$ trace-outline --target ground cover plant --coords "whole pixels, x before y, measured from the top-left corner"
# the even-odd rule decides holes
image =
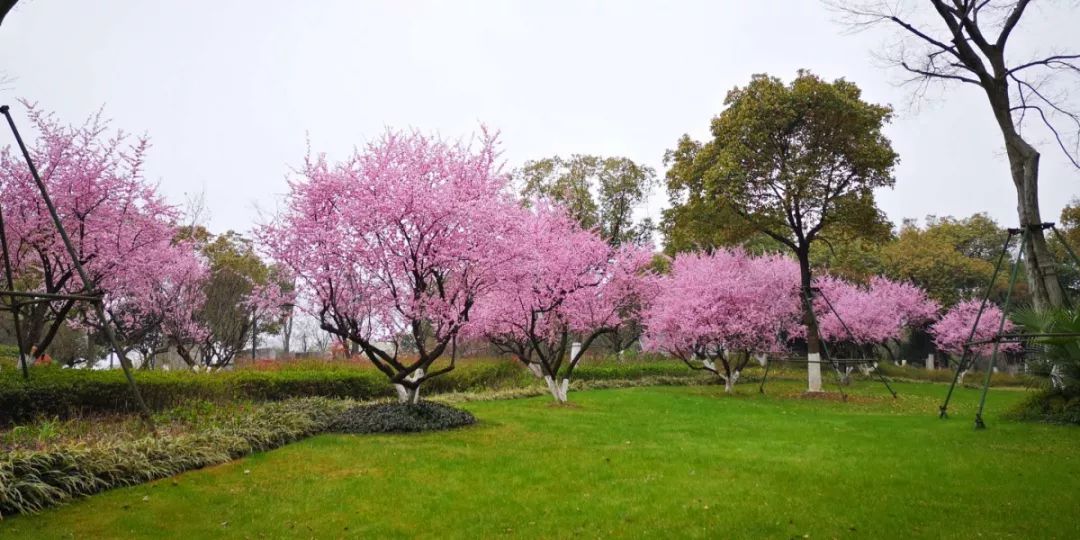
[[[780,538],[906,537],[1076,537],[1080,526],[1071,516],[1080,501],[1080,464],[1073,450],[1080,441],[1080,429],[1006,421],[997,414],[1028,395],[1020,390],[992,389],[987,431],[974,431],[967,420],[976,407],[978,391],[959,388],[952,421],[935,418],[943,385],[898,383],[899,400],[871,381],[854,383],[849,401],[803,398],[804,381],[777,381],[764,397],[745,385],[726,397],[721,386],[641,388],[579,392],[572,406],[552,407],[547,398],[466,403],[481,422],[464,430],[406,435],[323,435],[239,461],[140,486],[116,490],[36,515],[17,516],[0,523],[0,536],[275,537],[291,536],[564,537],[585,535]],[[372,501],[403,501],[416,496],[426,499],[424,520],[408,520]]]
[[[443,430],[475,424],[476,419],[471,413],[441,403],[421,402],[414,404],[388,403],[353,406],[343,411],[335,421],[328,428],[331,432],[360,434],[375,433],[402,433]]]

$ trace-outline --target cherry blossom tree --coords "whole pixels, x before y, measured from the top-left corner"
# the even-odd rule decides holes
[[[673,261],[670,274],[660,279],[657,293],[642,320],[647,331],[642,340],[644,348],[670,354],[680,359],[693,369],[705,370],[715,374],[725,383],[725,392],[731,392],[752,353],[782,351],[785,336],[799,327],[801,304],[798,297],[799,267],[794,261],[780,256],[751,257],[741,250],[721,250],[709,255],[696,253],[679,254]]]
[[[506,192],[506,178],[497,162],[496,138],[485,131],[477,144],[452,143],[415,132],[390,131],[341,163],[331,164],[324,155],[310,156],[294,181],[283,212],[270,224],[260,228],[257,235],[269,255],[292,272],[301,291],[301,306],[312,313],[326,331],[356,344],[364,354],[396,387],[402,402],[416,403],[422,383],[455,368],[457,337],[468,322],[476,300],[495,283],[498,273],[510,262],[505,242],[517,208]],[[447,352],[450,360],[437,368],[433,366]]]
[[[930,326],[929,331],[938,350],[959,356],[964,354],[964,346],[970,340],[976,342],[991,340],[997,336],[1003,313],[996,305],[988,304],[979,319],[978,325],[973,336],[971,332],[980,307],[979,300],[967,300],[956,304],[945,313],[938,322]],[[971,347],[972,353],[983,356],[992,353],[993,343],[982,343]],[[1007,333],[1014,329],[1013,323],[1006,318],[1002,330]],[[1003,350],[1013,350],[1017,348],[1017,344],[1002,344]]]
[[[512,355],[545,380],[556,402],[566,402],[569,385],[574,371],[586,352],[598,337],[615,332],[624,321],[633,316],[634,309],[648,293],[649,276],[642,275],[651,258],[651,249],[629,243],[613,248],[593,231],[584,230],[566,211],[542,202],[523,212],[510,243],[514,264],[504,270],[495,286],[479,300],[469,334],[485,336],[498,350]],[[571,343],[580,338],[579,348]]]
[[[197,315],[205,299],[204,285],[208,277],[207,262],[189,242],[182,242],[159,247],[159,268],[145,268],[120,286],[109,291],[104,300],[107,315],[116,328],[118,336],[126,346],[139,352],[143,360],[142,368],[151,367],[154,356],[174,347],[180,357],[192,368],[197,364],[191,350],[210,333]],[[99,325],[91,313],[85,320],[93,329]]]
[[[122,132],[109,133],[109,123],[98,113],[79,126],[68,126],[34,105],[23,102],[37,135],[29,150],[52,197],[61,220],[89,277],[88,289],[109,295],[114,290],[128,296],[145,294],[148,290],[132,289],[133,283],[145,283],[148,277],[169,269],[164,253],[171,240],[178,213],[142,175],[142,163],[149,144],[145,138],[130,139]],[[83,293],[84,286],[59,236],[31,175],[22,157],[7,147],[0,151],[0,202],[4,207],[5,229],[18,286],[35,292],[72,294]],[[70,299],[35,303],[24,308],[24,342],[37,355],[43,355],[59,329],[76,313],[76,302]]]
[[[844,343],[855,345],[865,355],[865,349],[874,346],[881,346],[886,349],[889,341],[899,341],[907,330],[924,326],[935,319],[940,306],[928,297],[924,290],[910,283],[893,281],[882,277],[873,277],[868,287],[860,286],[832,276],[820,276],[814,282],[819,292],[813,301],[822,339],[835,345]],[[845,382],[856,366],[845,366],[843,377]]]

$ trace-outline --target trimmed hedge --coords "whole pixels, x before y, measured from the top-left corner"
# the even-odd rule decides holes
[[[197,433],[169,436],[147,437],[122,443],[85,447],[76,446],[45,452],[17,451],[0,457],[0,516],[16,513],[33,512],[80,497],[117,487],[133,485],[173,475],[184,471],[226,462],[251,453],[270,449],[325,431],[349,405],[348,401],[317,398],[309,398],[264,404],[222,426]]]
[[[273,401],[312,396],[366,400],[394,395],[385,376],[372,370],[356,369],[258,371],[241,370],[208,374],[152,371],[136,373],[136,377],[142,397],[153,410],[161,410],[194,400],[218,401]],[[59,369],[55,368],[34,368],[29,380],[23,380],[20,374],[11,370],[0,372],[0,425],[24,422],[41,416],[66,418],[82,414],[128,412],[137,409],[121,372]]]
[[[283,364],[280,369],[266,370],[242,369],[211,373],[197,373],[185,371],[138,371],[135,376],[144,399],[153,410],[162,410],[195,400],[218,402],[247,401],[274,401],[315,396],[367,401],[396,395],[384,374],[372,368],[322,363]],[[0,425],[23,423],[41,417],[67,418],[88,414],[133,412],[136,408],[123,375],[119,370],[99,371],[33,367],[30,380],[24,380],[16,370],[0,370]],[[459,364],[455,370],[426,382],[421,389],[422,397],[437,394],[526,388],[538,384],[536,378],[517,362],[510,359],[479,359]],[[624,363],[594,362],[580,366],[574,373],[574,381],[596,381],[664,377],[694,377],[699,374],[671,360],[664,362],[644,362]]]
[[[440,403],[423,402],[416,404],[387,403],[355,406],[346,410],[334,421],[329,430],[333,432],[355,434],[420,432],[450,429],[474,424],[477,420],[471,413]]]

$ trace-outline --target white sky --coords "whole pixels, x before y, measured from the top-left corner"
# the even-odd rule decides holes
[[[908,106],[910,89],[895,86],[902,74],[878,66],[870,54],[889,37],[885,30],[849,36],[817,0],[642,2],[618,1],[279,1],[23,0],[0,26],[0,72],[14,78],[0,94],[4,104],[24,97],[76,123],[104,104],[116,127],[149,134],[153,143],[146,170],[175,204],[187,193],[206,191],[213,230],[247,230],[286,191],[285,174],[303,158],[309,133],[313,148],[340,157],[387,126],[412,127],[456,137],[471,134],[481,122],[500,130],[508,166],[554,154],[586,153],[624,156],[653,166],[663,176],[662,155],[683,132],[704,139],[710,118],[720,111],[725,92],[763,71],[789,80],[802,67],[829,78],[844,76],[862,87],[867,100],[894,104],[899,116],[887,131],[901,157],[895,190],[879,193],[880,204],[893,221],[930,214],[963,216],[985,210],[1005,226],[1015,223],[1015,198],[1000,138],[982,93],[973,87],[955,87],[915,110]],[[1029,13],[1013,41],[1049,49],[1080,49],[1080,10]],[[1055,221],[1062,206],[1080,192],[1080,175],[1052,145],[1043,140],[1041,199],[1044,218]],[[667,196],[659,189],[648,211],[657,216]],[[0,144],[11,141],[5,129]]]

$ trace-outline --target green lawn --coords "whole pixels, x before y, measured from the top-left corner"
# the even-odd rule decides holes
[[[940,421],[933,414],[946,387],[934,384],[898,384],[901,399],[894,401],[872,382],[857,382],[851,402],[799,398],[793,383],[777,383],[762,397],[748,384],[729,397],[716,387],[664,387],[580,392],[572,395],[573,407],[554,407],[544,398],[467,404],[481,424],[461,431],[401,436],[322,436],[229,464],[141,486],[111,491],[61,508],[0,522],[0,538],[128,538],[545,537],[650,536],[809,538],[961,537],[1079,538],[1080,529],[1080,428],[1008,423],[995,414],[1023,397],[1022,390],[994,390],[990,397],[987,431],[973,431],[971,419],[977,391],[960,389],[952,420]]]

